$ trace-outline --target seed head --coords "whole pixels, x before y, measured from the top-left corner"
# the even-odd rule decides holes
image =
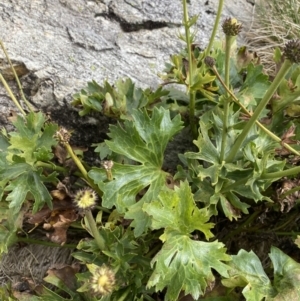
[[[84,210],[89,209],[90,209],[95,206],[95,205],[97,201],[97,195],[95,191],[89,188],[84,188],[86,189],[79,190],[75,195],[74,200],[76,204],[79,208]]]
[[[214,67],[216,62],[214,58],[209,56],[206,56],[204,59],[205,64],[209,67],[212,68]]]
[[[88,270],[92,273],[92,277],[90,281],[90,285],[95,294],[104,296],[110,294],[114,290],[115,286],[115,274],[110,268],[105,265],[103,265],[100,267],[94,264],[87,264]]]
[[[296,39],[288,42],[285,46],[284,51],[285,57],[291,61],[293,63],[300,63],[300,39]]]
[[[66,129],[63,127],[61,127],[55,134],[54,136],[59,142],[60,143],[64,145],[65,144],[69,143],[71,136],[71,132]]]
[[[106,160],[100,163],[102,164],[102,165],[105,170],[111,170],[114,164],[115,163],[111,160]]]
[[[222,25],[223,32],[224,32],[226,36],[234,36],[238,35],[242,28],[242,24],[240,23],[238,23],[237,19],[233,18],[226,18]]]

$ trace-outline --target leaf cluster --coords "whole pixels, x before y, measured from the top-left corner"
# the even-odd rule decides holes
[[[162,76],[163,84],[155,90],[137,88],[130,79],[118,80],[113,86],[106,81],[102,86],[94,81],[74,96],[73,105],[81,108],[80,116],[98,113],[114,118],[118,122],[110,125],[106,140],[94,146],[103,166],[89,166],[70,144],[70,132],[47,120],[42,113],[31,112],[22,116],[17,116],[13,123],[15,130],[7,134],[3,129],[0,137],[0,253],[7,252],[11,244],[31,238],[28,223],[44,231],[55,247],[62,247],[72,235],[76,237],[76,249],[72,255],[84,268],[73,265],[49,270],[45,280],[53,289],[31,287],[32,300],[100,300],[106,301],[129,300],[178,300],[185,294],[196,300],[236,300],[243,297],[247,300],[282,300],[286,295],[292,300],[299,299],[299,264],[275,246],[271,247],[270,261],[264,266],[255,252],[239,248],[236,256],[232,255],[231,242],[238,244],[238,240],[246,231],[259,233],[263,223],[255,224],[259,217],[267,216],[269,212],[279,214],[280,223],[276,229],[288,228],[292,237],[294,224],[291,218],[282,217],[285,202],[290,210],[297,210],[298,184],[292,178],[300,172],[296,157],[286,161],[287,156],[299,156],[296,131],[299,89],[299,67],[287,62],[280,51],[276,49],[275,60],[283,61],[282,70],[273,81],[265,74],[257,56],[242,47],[237,49],[232,37],[225,36],[224,46],[217,41],[209,51],[200,49],[194,42],[195,34],[189,30],[197,21],[197,17],[187,18],[186,12],[184,18],[185,34],[179,36],[187,45],[179,54],[173,54]],[[173,171],[164,169],[164,161],[170,148],[176,148],[175,136],[182,134],[184,129],[197,149],[188,149],[178,155],[182,163]],[[289,177],[289,188],[275,189],[283,177]],[[234,223],[233,232],[221,230],[218,225],[225,220],[228,227]],[[0,294],[11,293],[10,289],[2,288]],[[213,64],[207,65],[206,59],[208,53]]]
[[[119,119],[120,118],[124,119],[129,118],[134,109],[148,108],[149,109],[162,98],[168,94],[168,91],[164,90],[160,86],[155,92],[148,88],[144,90],[140,88],[136,88],[135,85],[130,78],[125,79],[118,79],[114,85],[110,85],[106,80],[102,87],[94,81],[88,83],[87,87],[83,89],[78,93],[74,95],[73,105],[81,108],[79,115],[83,116],[93,111],[96,112],[100,112],[107,116]]]
[[[51,123],[46,123],[45,116],[41,113],[30,113],[24,118],[18,116],[13,123],[17,130],[8,134],[3,130],[1,137],[0,179],[1,214],[1,225],[2,229],[1,252],[6,251],[8,246],[15,242],[15,233],[21,227],[23,217],[26,212],[23,208],[30,205],[28,203],[33,202],[32,211],[37,212],[46,204],[52,208],[51,196],[46,186],[47,182],[56,182],[56,171],[48,174],[43,173],[43,167],[38,164],[38,162],[48,162],[53,158],[52,148],[57,142],[52,138],[58,126]]]

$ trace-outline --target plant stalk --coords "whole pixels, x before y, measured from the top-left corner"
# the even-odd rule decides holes
[[[218,28],[221,15],[223,8],[224,0],[219,0],[219,3],[216,17],[214,23],[213,31],[212,31],[208,46],[207,45],[206,52],[206,56],[209,55],[213,44],[215,40],[216,35]]]
[[[236,155],[241,148],[243,143],[247,136],[247,135],[254,124],[258,119],[261,113],[266,106],[273,95],[276,91],[279,85],[291,67],[292,66],[292,62],[286,59],[285,60],[280,69],[274,80],[267,91],[262,99],[256,108],[253,114],[238,137],[233,146],[227,158],[226,157],[226,162],[230,163],[231,162],[235,159]]]
[[[19,80],[19,78],[11,61],[6,50],[2,41],[0,39],[0,45],[3,51],[10,66],[14,74],[15,79],[19,88],[20,93],[23,100],[27,106],[29,110],[29,111],[34,112],[34,110],[32,106],[27,100],[23,92],[22,86]]]
[[[190,100],[189,103],[189,117],[192,135],[196,140],[197,134],[197,127],[195,121],[195,92],[190,89],[192,88],[194,79],[193,78],[194,74],[192,56],[192,43],[190,33],[190,28],[188,12],[187,5],[187,1],[183,0],[183,15],[185,31],[185,38],[187,46],[188,58],[188,62],[189,66],[188,75],[189,79],[188,84],[188,91]]]
[[[221,164],[224,159],[226,146],[227,142],[228,126],[228,116],[230,100],[229,97],[230,97],[230,93],[228,93],[229,88],[230,84],[229,80],[230,68],[230,58],[231,48],[232,42],[234,38],[233,36],[226,35],[225,46],[225,84],[227,88],[228,86],[228,91],[226,88],[226,93],[224,101],[224,116],[223,123],[222,140],[220,156],[220,162]]]
[[[58,166],[51,162],[52,163],[48,163],[41,161],[37,161],[35,165],[38,167],[41,167],[53,170],[53,171],[57,171],[62,173],[65,174],[67,173],[67,171],[64,167]]]
[[[97,185],[94,184],[90,178],[89,179],[88,173],[80,160],[74,152],[69,143],[65,143],[64,145],[68,153],[71,157],[76,165],[80,171],[82,175],[91,188],[95,190],[99,196],[102,196],[103,193],[102,192]]]
[[[292,168],[281,171],[269,173],[265,173],[261,174],[260,179],[261,180],[274,180],[279,179],[285,177],[292,176],[296,175],[300,173],[300,166],[298,166],[293,168]],[[223,193],[227,192],[235,188],[236,187],[243,185],[247,182],[249,178],[245,178],[238,181],[236,181],[236,182],[224,187],[221,191]]]
[[[248,178],[243,178],[233,183],[226,186],[222,187],[221,192],[224,193],[225,193],[232,190],[236,187],[238,187],[246,184],[249,179],[250,176],[246,177]]]
[[[7,92],[14,103],[19,110],[25,118],[26,114],[25,112],[15,97],[13,93],[7,83],[2,74],[0,72],[0,79]]]
[[[86,219],[85,219],[92,234],[100,250],[104,250],[106,249],[106,245],[104,240],[100,234],[93,216],[91,211],[92,210],[88,209],[86,210],[85,211],[85,215]]]
[[[196,139],[198,135],[197,132],[197,128],[195,120],[195,92],[190,92],[190,106],[189,115],[191,130],[193,138]]]
[[[274,133],[269,130],[262,124],[257,120],[255,122],[257,126],[258,126],[270,137],[275,141],[278,142],[284,147],[292,153],[298,156],[300,156],[300,153],[288,144],[283,142],[282,142],[281,138],[280,138],[274,134]],[[240,106],[243,111],[250,117],[252,116],[252,112],[251,114],[247,109],[236,97],[229,89],[228,87],[223,80],[217,70],[215,66],[214,67],[213,65],[212,70],[220,82],[227,92],[232,98],[235,103]]]
[[[278,178],[279,179],[283,177],[292,176],[300,173],[300,166],[298,166],[286,170],[270,173],[266,173],[261,175],[261,179],[263,180],[270,179],[274,179]]]

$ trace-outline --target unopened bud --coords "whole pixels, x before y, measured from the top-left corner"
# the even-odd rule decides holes
[[[228,36],[234,36],[238,35],[241,30],[242,26],[242,24],[240,23],[238,23],[237,19],[233,18],[228,18],[223,22],[222,26],[223,32]]]

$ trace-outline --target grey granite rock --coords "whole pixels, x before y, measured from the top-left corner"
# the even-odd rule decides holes
[[[27,70],[27,75],[23,74],[23,82],[26,87],[27,96],[36,107],[52,111],[53,107],[62,106],[71,99],[71,95],[85,85],[87,81],[94,79],[100,83],[105,79],[113,81],[120,77],[130,76],[139,86],[157,86],[160,82],[157,73],[161,72],[170,55],[183,47],[177,36],[178,32],[181,28],[182,10],[180,0],[116,0],[112,1],[64,0],[7,0],[0,2],[0,12],[1,38],[5,45],[11,58],[24,65]],[[190,14],[199,14],[197,39],[201,45],[205,46],[209,38],[218,4],[218,0],[191,0],[189,6]],[[250,14],[252,6],[245,0],[236,1],[230,0],[225,3],[224,16],[231,15]],[[1,89],[0,101],[1,109],[7,104],[7,99]],[[29,77],[29,85],[25,84]],[[0,52],[0,59],[4,57]]]
[[[117,78],[130,77],[138,86],[155,88],[161,82],[158,74],[162,72],[169,56],[181,50],[185,46],[178,38],[179,31],[184,31],[181,25],[182,17],[182,0],[176,0],[75,0],[0,0],[0,14],[1,38],[11,58],[18,69],[27,99],[37,108],[49,113],[54,121],[74,131],[73,143],[83,146],[102,141],[106,136],[109,120],[102,116],[79,118],[77,111],[69,105],[73,94],[83,88],[88,81],[95,80],[100,84],[107,78],[112,84]],[[197,25],[197,42],[202,48],[207,44],[213,25],[219,0],[189,0],[189,15],[199,14]],[[245,0],[226,0],[222,18],[233,15],[242,20],[251,15],[253,6]],[[0,87],[0,126],[6,126],[9,130],[9,116],[15,108],[1,84]],[[12,78],[2,53],[0,50],[0,70],[5,70],[7,80]],[[14,85],[14,81],[9,82],[18,96],[18,91]]]

